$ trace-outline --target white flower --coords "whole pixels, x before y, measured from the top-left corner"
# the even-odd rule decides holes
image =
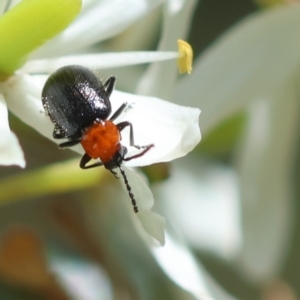
[[[102,2],[86,2],[83,11],[72,25],[63,33],[38,50],[32,57],[44,57],[50,54],[58,58],[31,60],[13,76],[0,84],[0,93],[4,96],[8,109],[24,122],[48,138],[58,143],[62,141],[53,139],[52,134],[54,126],[44,112],[41,100],[41,92],[48,75],[38,75],[33,73],[37,72],[49,74],[55,69],[63,65],[76,64],[82,64],[95,70],[112,67],[157,61],[165,59],[173,59],[179,57],[176,52],[147,52],[92,54],[78,54],[74,56],[61,57],[61,55],[73,51],[83,52],[88,51],[87,47],[116,34],[125,28],[120,26],[128,26],[151,10],[160,3],[141,1],[133,1],[135,4],[126,18],[123,16],[121,21],[113,7],[124,11],[123,4],[118,1]],[[198,121],[200,110],[181,106],[164,101],[160,99],[121,92],[116,90],[111,97],[112,108],[113,112],[125,102],[129,104],[131,108],[117,119],[117,123],[121,120],[129,120],[133,125],[135,142],[140,145],[154,144],[153,148],[146,155],[123,164],[126,166],[143,166],[158,162],[169,161],[185,155],[194,148],[201,139]],[[157,238],[162,245],[164,243],[163,238],[164,223],[163,219],[150,211],[153,204],[153,198],[149,189],[142,179],[131,171],[126,169],[140,211],[139,216],[146,230]],[[17,142],[11,137],[15,136],[8,130],[7,118],[2,120],[2,126],[10,136],[11,144],[6,144],[6,148],[17,149],[10,153],[20,153],[9,163],[24,166],[24,159]],[[125,129],[122,133],[122,144],[129,146],[129,134]],[[82,146],[72,147],[77,152],[83,154]],[[149,225],[152,217],[157,227]],[[175,74],[175,69],[170,74],[171,78]],[[87,31],[86,26],[94,29]],[[5,104],[1,108],[6,111]],[[103,22],[106,26],[103,32]],[[6,158],[3,153],[3,159],[0,155],[1,160]],[[102,22],[98,22],[100,16]],[[120,83],[123,78],[119,78]]]

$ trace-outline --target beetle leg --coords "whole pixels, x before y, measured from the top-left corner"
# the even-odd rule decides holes
[[[132,146],[138,149],[140,149],[148,147],[149,146],[143,146],[135,145],[134,142],[133,128],[132,123],[128,122],[129,121],[125,121],[123,122],[122,122],[118,124],[117,125],[117,126],[119,130],[120,131],[121,131],[128,126],[130,127],[130,146]]]
[[[107,79],[107,80],[104,84],[104,88],[107,96],[110,97],[111,94],[114,89],[116,80],[116,77],[114,76],[112,76]]]
[[[78,142],[79,144],[81,140],[79,139],[77,140],[72,140],[62,143],[58,144],[58,147],[61,148],[71,147],[78,144]]]
[[[145,149],[141,152],[135,155],[125,158],[123,158],[124,161],[128,161],[133,159],[138,158],[142,156],[147,152],[153,147],[154,147],[154,144],[152,144],[145,146],[140,146],[144,148]]]
[[[116,179],[119,179],[119,177],[117,173],[118,172],[113,171],[115,170],[109,169],[109,171],[113,174]]]
[[[130,157],[124,158],[123,159],[123,160],[128,161],[132,159],[140,157],[150,150],[150,148],[154,147],[154,144],[147,145],[143,146],[135,145],[134,142],[133,127],[131,123],[127,121],[125,121],[118,124],[117,125],[117,126],[120,132],[121,131],[126,127],[129,126],[130,128],[130,146],[132,146],[140,150],[140,149],[144,149],[143,151],[137,154]]]
[[[93,168],[95,167],[102,166],[103,164],[102,162],[98,162],[87,166],[86,164],[92,159],[86,152],[82,157],[80,163],[80,168],[85,169]]]
[[[127,105],[127,102],[123,103],[117,110],[118,111],[114,111],[116,112],[110,117],[109,121],[113,121],[123,112]]]

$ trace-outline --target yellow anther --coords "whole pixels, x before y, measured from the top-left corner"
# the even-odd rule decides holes
[[[191,46],[185,41],[179,39],[177,42],[178,42],[178,46],[179,56],[177,60],[177,65],[180,73],[186,73],[190,74],[192,70],[193,52],[193,50]]]

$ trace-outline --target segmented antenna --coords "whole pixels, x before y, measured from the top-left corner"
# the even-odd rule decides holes
[[[119,167],[121,173],[124,180],[125,185],[127,190],[133,206],[135,214],[136,213],[138,212],[138,208],[136,202],[136,201],[132,192],[131,193],[131,188],[128,181],[127,177],[124,170],[122,168],[120,164]]]

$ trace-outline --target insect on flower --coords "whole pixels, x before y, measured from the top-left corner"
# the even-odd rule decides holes
[[[80,163],[81,169],[87,169],[103,165],[107,169],[118,179],[117,173],[113,169],[119,168],[123,178],[135,212],[138,212],[136,201],[132,192],[125,173],[121,165],[123,161],[128,161],[142,156],[154,146],[153,144],[143,146],[135,145],[134,141],[133,126],[129,121],[123,121],[115,125],[113,121],[126,109],[127,103],[123,103],[111,116],[111,104],[109,98],[115,86],[116,77],[112,76],[103,84],[93,72],[86,67],[75,65],[61,67],[49,77],[44,86],[42,93],[42,100],[44,108],[54,125],[53,138],[58,139],[66,138],[69,140],[58,145],[61,148],[70,147],[80,143],[85,151]],[[120,143],[121,139],[121,132],[126,127],[130,127],[130,145],[142,151],[135,155],[126,158],[127,148]],[[100,161],[87,165],[91,159],[100,159]]]

